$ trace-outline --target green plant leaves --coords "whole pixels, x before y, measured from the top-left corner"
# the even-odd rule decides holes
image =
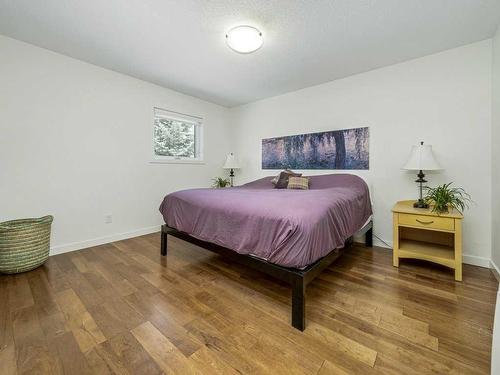
[[[469,207],[469,205],[472,201],[470,196],[463,188],[455,187],[451,187],[452,183],[440,185],[434,188],[429,187],[425,187],[426,193],[424,200],[432,206],[432,211],[440,213],[448,212],[449,208],[452,208],[460,212]]]
[[[222,188],[226,187],[230,185],[230,180],[227,178],[217,177],[212,179],[213,182],[212,185],[213,188]]]

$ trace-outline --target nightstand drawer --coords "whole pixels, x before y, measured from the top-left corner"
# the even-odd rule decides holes
[[[452,218],[439,217],[435,216],[419,215],[399,213],[399,225],[409,225],[415,227],[427,228],[434,229],[447,230],[454,231],[455,227],[454,219]]]

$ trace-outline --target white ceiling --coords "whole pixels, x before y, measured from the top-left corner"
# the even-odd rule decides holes
[[[0,0],[0,33],[73,57],[226,106],[233,106],[280,94],[481,40],[491,37],[500,21],[500,0],[226,0]],[[261,29],[265,39],[264,46],[254,54],[244,55],[235,53],[226,46],[224,36],[227,30],[238,24],[251,24]]]

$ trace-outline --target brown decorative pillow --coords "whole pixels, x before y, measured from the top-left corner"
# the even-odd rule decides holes
[[[293,172],[293,171],[286,169],[280,173],[278,180],[275,185],[275,188],[280,189],[286,189],[288,185],[289,177],[293,176],[298,177],[302,176],[302,174]]]
[[[272,186],[276,186],[277,183],[281,175],[281,172],[271,180],[271,183],[274,185]],[[293,175],[295,174],[294,172],[288,169],[286,169],[283,171]]]
[[[290,176],[288,181],[288,185],[287,188],[290,189],[297,189],[308,190],[309,188],[309,178],[307,177],[302,177]]]
[[[281,174],[280,172],[280,174],[274,177],[271,181],[271,183],[274,185],[272,186],[276,186],[277,183]]]

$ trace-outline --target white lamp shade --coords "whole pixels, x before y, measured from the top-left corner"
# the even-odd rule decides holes
[[[227,155],[226,160],[223,167],[225,169],[238,169],[240,168],[239,165],[237,158],[235,157],[233,153],[231,153]]]
[[[438,163],[435,159],[432,150],[432,145],[427,145],[421,144],[417,146],[412,146],[410,157],[402,169],[409,170],[425,170],[429,171],[442,169]]]

